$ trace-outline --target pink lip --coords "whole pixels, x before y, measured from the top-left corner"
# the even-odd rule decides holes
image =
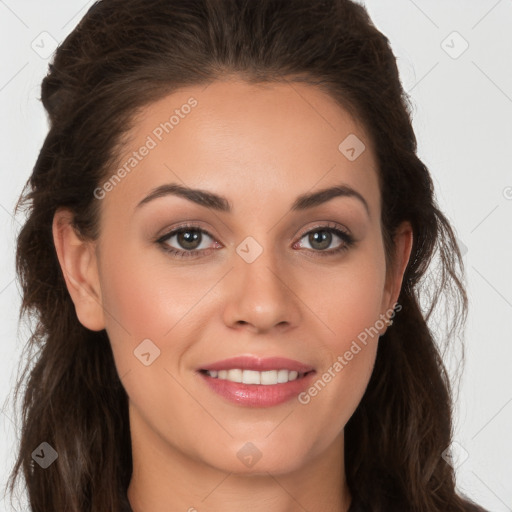
[[[221,361],[202,367],[198,372],[201,377],[212,391],[236,405],[248,407],[271,407],[290,400],[309,387],[316,372],[313,367],[291,359],[278,357],[262,359],[252,356],[240,356]],[[300,374],[305,373],[307,374],[293,381],[271,385],[246,384],[233,382],[227,380],[210,377],[204,370],[226,370],[234,368],[261,371],[278,370],[282,369],[295,370]]]
[[[316,372],[313,371],[301,378],[285,383],[280,383],[273,385],[262,385],[237,383],[226,380],[211,377],[206,374],[200,374],[205,381],[209,388],[225,399],[237,405],[249,407],[269,407],[281,404],[295,397],[309,387]]]
[[[285,369],[297,371],[299,373],[306,373],[315,369],[311,366],[298,361],[280,357],[264,358],[260,358],[253,356],[239,356],[220,361],[201,367],[200,370],[216,370],[243,369],[259,371],[264,371]]]

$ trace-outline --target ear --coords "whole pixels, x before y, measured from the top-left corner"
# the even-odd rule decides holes
[[[413,242],[413,231],[410,222],[404,221],[397,229],[394,238],[395,249],[392,262],[389,269],[387,269],[385,290],[383,302],[383,308],[387,311],[392,310],[398,299],[402,285],[404,273],[410,258]]]
[[[83,239],[78,236],[72,224],[73,214],[69,209],[59,208],[54,215],[52,228],[54,243],[67,288],[73,301],[78,319],[83,326],[94,331],[99,331],[105,328],[105,321],[99,277],[94,243]]]

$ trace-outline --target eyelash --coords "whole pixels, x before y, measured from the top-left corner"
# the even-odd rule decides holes
[[[174,229],[161,237],[156,241],[166,253],[170,253],[173,257],[184,258],[196,257],[200,253],[209,252],[213,249],[191,250],[187,251],[169,247],[165,242],[170,238],[183,232],[194,231],[205,234],[214,240],[214,237],[205,230],[196,225],[189,224],[185,224]],[[306,250],[314,252],[316,256],[324,257],[331,256],[344,252],[354,245],[355,241],[353,237],[344,231],[333,225],[329,224],[315,227],[307,231],[300,236],[299,240],[312,233],[326,231],[334,234],[341,238],[344,243],[335,249],[321,251],[312,249]]]

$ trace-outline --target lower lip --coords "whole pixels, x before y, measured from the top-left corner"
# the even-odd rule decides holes
[[[213,378],[206,374],[200,372],[201,376],[210,388],[212,390],[222,397],[235,404],[248,407],[270,407],[284,403],[292,399],[307,388],[316,372],[313,371],[299,379],[285,383],[280,383],[273,385],[263,385],[238,383],[223,379]]]

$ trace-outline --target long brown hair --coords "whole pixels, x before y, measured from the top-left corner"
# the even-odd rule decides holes
[[[183,86],[205,84],[234,73],[249,82],[301,82],[320,87],[361,122],[371,137],[378,162],[382,209],[381,216],[387,261],[391,258],[395,228],[405,219],[411,222],[415,240],[398,301],[402,309],[379,343],[375,367],[364,397],[345,428],[346,473],[351,493],[369,511],[456,512],[473,509],[471,503],[457,494],[453,467],[442,456],[452,439],[452,392],[438,343],[427,323],[436,304],[444,297],[453,308],[449,336],[466,321],[467,299],[463,284],[463,265],[452,227],[435,202],[432,177],[416,153],[417,145],[412,125],[410,101],[400,82],[396,62],[387,38],[376,29],[363,6],[347,0],[103,0],[96,3],[58,49],[42,86],[42,100],[51,126],[16,209],[26,208],[27,216],[17,241],[17,272],[24,292],[21,313],[36,322],[27,346],[28,360],[16,386],[16,400],[23,387],[21,438],[17,460],[10,479],[11,492],[22,471],[33,511],[99,512],[118,511],[131,477],[132,466],[127,396],[116,370],[106,331],[93,332],[80,325],[60,268],[52,238],[52,220],[58,206],[72,209],[76,231],[92,240],[98,236],[98,202],[93,191],[110,175],[120,144],[141,108]],[[58,460],[45,470],[34,463],[30,455],[44,441],[58,452]],[[423,286],[429,269],[435,262],[436,272],[428,287]],[[422,311],[421,299],[428,303]]]

